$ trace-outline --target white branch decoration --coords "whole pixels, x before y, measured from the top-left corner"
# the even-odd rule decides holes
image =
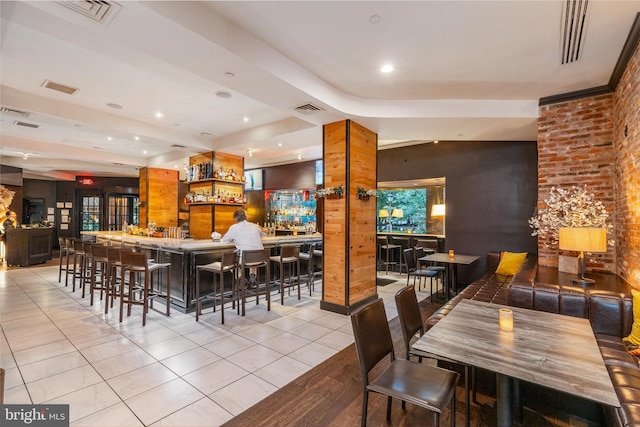
[[[8,189],[2,185],[0,185],[0,214],[4,214],[5,211],[9,209],[15,195],[15,192]]]

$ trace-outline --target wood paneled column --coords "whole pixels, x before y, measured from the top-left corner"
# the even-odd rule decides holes
[[[365,303],[377,298],[376,277],[376,199],[361,200],[357,196],[357,188],[375,189],[377,184],[377,134],[349,120],[348,120],[325,125],[323,131],[324,189],[343,185],[346,191],[342,198],[325,197],[320,204],[323,208],[323,294],[321,304],[322,309],[345,314],[349,314]]]
[[[173,227],[178,225],[178,217],[179,205],[178,201],[179,193],[179,172],[176,170],[171,170],[156,168],[141,168],[139,172],[140,209],[139,214],[139,227],[146,228],[149,221],[154,221],[158,227]]]

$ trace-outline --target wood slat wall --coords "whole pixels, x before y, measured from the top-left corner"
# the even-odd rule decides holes
[[[376,174],[377,164],[377,134],[351,121],[350,125],[349,152],[349,239],[348,243],[349,251],[349,305],[376,295],[376,199],[361,200],[357,198],[357,186],[363,187],[367,190],[376,188],[377,184]]]
[[[190,236],[196,239],[207,239],[211,237],[213,220],[213,205],[190,205]]]
[[[175,170],[171,170],[155,168],[142,168],[140,171],[140,199],[143,204],[140,210],[140,221],[139,225],[144,228],[149,221],[154,221],[158,227],[173,227],[178,225],[179,172]]]
[[[215,220],[213,225],[213,229],[217,232],[224,235],[228,230],[230,226],[236,223],[233,217],[233,213],[238,209],[242,207],[238,206],[215,205],[214,212],[214,216]]]
[[[357,187],[360,186],[368,190],[376,188],[377,154],[377,134],[351,121],[344,121],[325,125],[324,130],[324,173],[325,189],[343,184],[347,190],[345,197],[337,199],[324,198],[323,221],[324,250],[323,265],[323,301],[335,306],[342,312],[349,313],[354,305],[376,295],[376,205],[375,198],[365,201],[357,198]]]

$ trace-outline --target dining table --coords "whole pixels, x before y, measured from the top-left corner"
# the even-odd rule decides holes
[[[479,367],[496,373],[497,399],[497,426],[508,427],[513,425],[514,414],[521,414],[522,405],[517,381],[525,381],[618,408],[620,404],[598,346],[590,323],[587,319],[472,300],[464,299],[413,344],[412,349],[449,359],[465,365]],[[501,329],[499,319],[500,309],[510,309],[513,321],[511,331]]]
[[[442,253],[434,253],[423,256],[418,259],[418,263],[429,262],[443,263],[446,264],[446,277],[444,286],[445,300],[449,300],[451,297],[451,292],[457,293],[457,265],[470,265],[477,261],[481,257],[473,255],[469,255]]]

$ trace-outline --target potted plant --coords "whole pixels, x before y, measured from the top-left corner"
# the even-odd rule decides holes
[[[375,189],[366,190],[364,187],[358,186],[357,189],[357,198],[361,200],[369,200],[370,197],[377,197],[377,190]]]
[[[324,197],[331,198],[342,198],[344,194],[345,190],[344,184],[332,187],[318,190],[315,195],[316,199]]]

